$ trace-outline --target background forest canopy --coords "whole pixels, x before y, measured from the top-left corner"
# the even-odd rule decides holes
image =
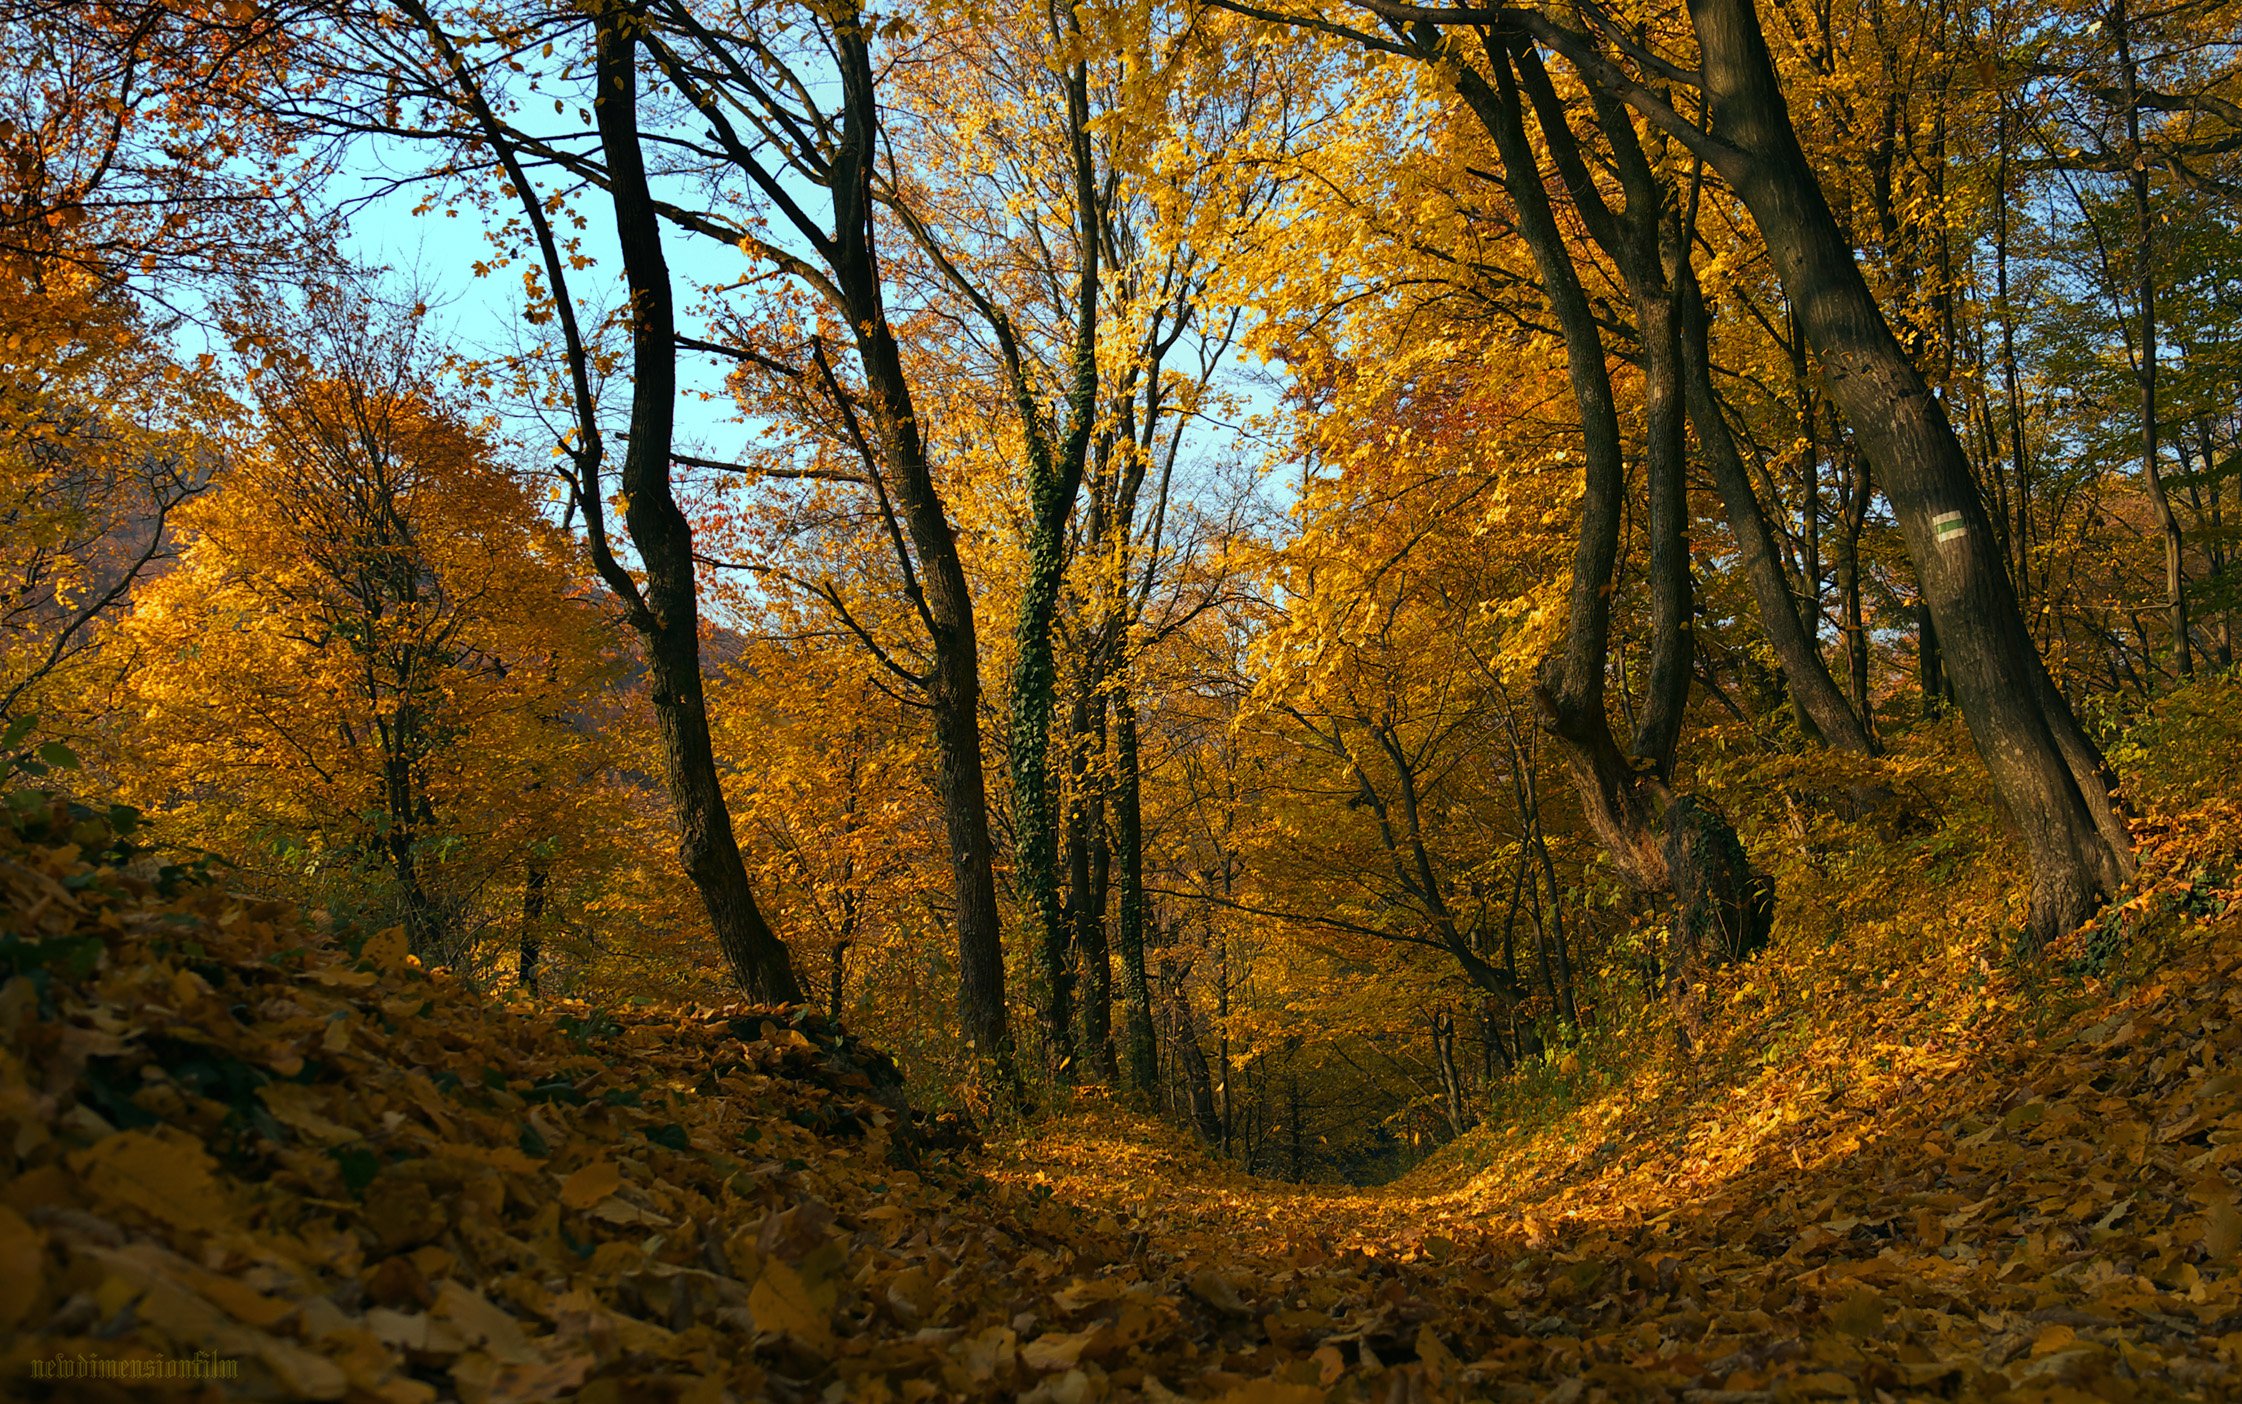
[[[356,934],[391,928],[501,1001],[815,1003],[899,1058],[922,1100],[987,1108],[1091,1083],[1174,1114],[1251,1172],[1378,1179],[1656,1025],[1689,1036],[1720,1016],[1720,970],[1766,947],[1799,961],[1877,928],[1964,983],[1988,961],[2104,962],[2159,826],[2234,798],[2242,702],[2232,675],[2242,486],[2242,14],[2230,3],[2030,5],[1821,0],[1430,9],[1381,0],[1006,5],[492,0],[7,0],[0,119],[0,724],[16,771],[142,812],[159,840]],[[482,237],[424,243],[459,267],[365,268],[344,255],[404,213]],[[466,316],[430,289],[474,287]]]

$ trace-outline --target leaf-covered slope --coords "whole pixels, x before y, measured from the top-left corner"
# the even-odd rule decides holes
[[[2242,921],[2197,930],[2154,981],[2036,1036],[2000,1000],[1938,1068],[1833,1095],[1775,1080],[1752,1096],[1708,1081],[1654,1106],[1613,1099],[1611,1120],[1517,1133],[1489,1150],[1493,1163],[1468,1177],[1427,1172],[1386,1190],[1357,1191],[1279,1187],[1224,1171],[1156,1130],[1102,1113],[1046,1129],[999,1174],[1123,1217],[1148,1238],[1147,1259],[1212,1273],[1238,1307],[1223,1369],[1326,1386],[1330,1398],[1690,1399],[1731,1403],[1820,1398],[2103,1400],[2233,1398],[2242,1386]]]
[[[1010,1396],[1045,1374],[1078,1379],[1177,1329],[1178,1311],[1126,1277],[1082,1282],[1069,1269],[1083,1253],[1121,1258],[1126,1245],[1056,1205],[1011,1202],[973,1176],[901,1153],[888,1069],[809,1017],[742,1008],[609,1018],[581,1009],[507,1006],[411,964],[397,936],[376,937],[354,958],[284,911],[178,873],[148,881],[119,870],[112,831],[85,811],[25,806],[0,825],[0,956],[12,977],[0,993],[0,1378],[37,1398],[131,1398],[139,1383],[84,1375],[143,1368],[104,1362],[212,1357],[235,1362],[235,1378],[187,1387],[214,1398],[417,1400],[884,1398]]]
[[[1289,1188],[1226,1171],[1160,1125],[1091,1100],[1030,1130],[972,1174],[905,1134],[886,1067],[816,1021],[744,1008],[599,1017],[582,1008],[509,1006],[411,964],[394,936],[346,952],[288,913],[185,874],[131,877],[111,829],[85,811],[19,806],[0,827],[0,1373],[17,1393],[69,1400],[138,1397],[143,1384],[44,1370],[206,1356],[235,1362],[235,1378],[178,1385],[209,1399],[838,1399],[1228,1400],[1240,1404],[1402,1399],[2229,1398],[2241,1359],[2242,931],[2231,919],[2178,940],[2155,978],[2041,1032],[1998,988],[1971,1031],[1844,1087],[1799,1076],[1696,1080],[1576,1110],[1571,1125],[1479,1140],[1482,1167],[1377,1192]]]

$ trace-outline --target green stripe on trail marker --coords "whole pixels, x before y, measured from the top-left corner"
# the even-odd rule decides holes
[[[1938,543],[1942,544],[1961,537],[1966,533],[1962,513],[1957,511],[1938,514],[1933,521],[1935,537]]]

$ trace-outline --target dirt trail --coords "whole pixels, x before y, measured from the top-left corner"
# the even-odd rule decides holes
[[[1402,1398],[1783,1400],[1817,1398],[2126,1399],[2235,1397],[2242,1369],[2242,941],[2233,922],[2200,932],[2154,981],[2035,1035],[1989,1015],[1971,1044],[1941,1048],[1843,1090],[1805,1097],[1778,1081],[1680,1080],[1655,1104],[1631,1103],[1633,1136],[1604,1122],[1626,1099],[1478,1147],[1493,1164],[1475,1171],[1457,1156],[1384,1190],[1302,1189],[1227,1172],[1159,1125],[1093,1106],[1007,1147],[991,1174],[1009,1193],[1050,1200],[1127,1242],[1133,1277],[1180,1284],[1200,1306],[1149,1361],[1148,1395],[1170,1387],[1243,1399]],[[1300,1386],[1299,1395],[1249,1392],[1249,1380]]]

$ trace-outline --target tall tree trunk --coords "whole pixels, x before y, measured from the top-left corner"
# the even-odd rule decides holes
[[[1038,924],[1037,966],[1042,979],[1040,1018],[1047,1057],[1055,1074],[1069,1077],[1076,1054],[1072,1024],[1074,973],[1069,925],[1060,900],[1057,855],[1059,819],[1052,791],[1048,749],[1057,686],[1052,625],[1064,572],[1068,522],[1082,481],[1097,413],[1100,216],[1095,165],[1090,143],[1087,67],[1078,61],[1067,73],[1067,115],[1073,165],[1077,260],[1073,335],[1063,429],[1055,436],[1037,405],[1007,317],[991,318],[1007,364],[1026,449],[1029,534],[1015,636],[1016,651],[1011,690],[1010,762],[1013,791],[1016,878]]]
[[[1068,912],[1077,959],[1081,1055],[1092,1074],[1110,1085],[1119,1080],[1111,1023],[1112,965],[1105,924],[1109,853],[1105,834],[1104,793],[1107,782],[1102,763],[1106,707],[1096,658],[1085,658],[1071,713],[1069,757],[1070,795],[1067,813]]]
[[[1113,697],[1115,753],[1114,803],[1116,855],[1120,870],[1116,934],[1122,963],[1126,1060],[1130,1087],[1149,1105],[1156,1099],[1159,1086],[1158,1054],[1146,960],[1147,908],[1144,884],[1140,762],[1135,706],[1125,661],[1118,671]]]
[[[1053,484],[1030,474],[1035,491],[1027,566],[1015,635],[1017,650],[1011,685],[1010,764],[1013,791],[1014,867],[1017,887],[1033,915],[1036,969],[1041,979],[1038,1011],[1046,1058],[1054,1075],[1069,1078],[1076,1053],[1072,1025],[1075,971],[1070,926],[1060,898],[1057,846],[1059,819],[1050,769],[1049,741],[1055,698],[1055,665],[1051,626],[1064,565],[1065,523],[1076,483]]]
[[[1441,1012],[1433,1017],[1431,1034],[1441,1079],[1444,1113],[1452,1136],[1460,1136],[1468,1129],[1465,1090],[1455,1054],[1455,1023],[1452,1013]]]
[[[1232,1149],[1235,1124],[1233,1073],[1229,1031],[1230,1001],[1232,986],[1227,950],[1227,939],[1218,937],[1217,952],[1216,1015],[1215,1026],[1219,1074],[1216,1084],[1219,1097],[1222,1151],[1227,1155]]]
[[[1801,618],[1768,521],[1725,416],[1711,376],[1708,315],[1693,268],[1685,263],[1680,269],[1678,295],[1681,306],[1683,358],[1691,418],[1701,450],[1710,466],[1745,576],[1753,591],[1763,628],[1801,720],[1825,744],[1862,754],[1874,754],[1875,744],[1861,720],[1844,699]]]
[[[388,860],[412,951],[432,962],[447,959],[442,924],[422,881],[419,868],[420,809],[410,733],[417,730],[412,719],[414,707],[408,700],[393,720],[376,719],[384,754],[383,769],[385,805],[381,835],[382,847]]]
[[[1109,1086],[1118,1082],[1118,1064],[1112,1025],[1113,969],[1105,916],[1110,889],[1111,849],[1101,801],[1090,825],[1090,869],[1089,900],[1077,930],[1082,976],[1079,987],[1082,1010],[1082,1040],[1093,1072]]]
[[[546,860],[532,855],[525,868],[521,929],[518,942],[517,983],[532,996],[538,995],[542,961],[543,923],[546,909],[549,866]]]
[[[1841,531],[1838,562],[1839,626],[1846,662],[1851,707],[1873,734],[1873,708],[1869,672],[1871,658],[1863,605],[1860,551],[1872,487],[1869,460],[1848,446],[1840,450],[1840,461],[1844,467],[1839,518]]]
[[[2156,225],[2151,197],[2149,168],[2142,141],[2140,123],[2139,72],[2126,0],[2111,0],[2111,29],[2119,61],[2119,90],[2127,133],[2128,184],[2135,225],[2135,296],[2140,325],[2136,351],[2143,469],[2164,547],[2166,604],[2172,634],[2176,670],[2183,679],[2193,676],[2193,664],[2185,592],[2182,532],[2161,470],[2158,395],[2159,336],[2155,271]]]
[[[629,297],[633,373],[631,431],[621,475],[626,525],[645,573],[642,602],[631,618],[642,639],[683,866],[697,890],[734,977],[752,999],[792,1004],[803,998],[788,949],[768,925],[756,901],[740,854],[713,755],[700,664],[698,606],[691,528],[672,495],[670,474],[677,386],[675,309],[656,205],[649,190],[637,123],[637,15],[618,6],[601,11],[597,24],[597,122]]]
[[[2026,410],[2016,345],[2014,313],[2010,295],[2010,115],[2008,95],[2000,94],[1996,139],[1998,144],[1994,197],[1995,310],[2001,321],[2001,366],[2008,413],[2008,450],[2013,480],[2013,525],[2007,529],[2013,563],[2012,581],[2022,606],[2028,609],[2034,589],[2032,578],[2031,460],[2027,445]],[[1931,694],[1925,692],[1926,707]]]
[[[2207,555],[2210,579],[2228,584],[2227,598],[2232,599],[2229,572],[2236,563],[2234,554],[2223,545],[2228,519],[2224,502],[2226,480],[2237,475],[2220,470],[2213,433],[2207,418],[2198,418],[2195,425],[2199,442],[2201,469],[2197,477],[2208,497],[2192,486],[2190,491]],[[2219,667],[2231,667],[2234,661],[2233,608],[2222,605],[2214,638],[2214,656]],[[2183,470],[2187,468],[2186,434],[2175,434],[2175,446],[2181,454]]]
[[[1162,970],[1163,983],[1167,996],[1178,1071],[1182,1079],[1192,1120],[1208,1146],[1222,1146],[1225,1134],[1224,1120],[1217,1106],[1211,1070],[1197,1028],[1197,1018],[1178,972],[1170,965]]]
[[[1821,536],[1822,517],[1820,419],[1817,401],[1810,377],[1806,337],[1794,306],[1788,310],[1788,346],[1792,383],[1798,406],[1801,504],[1799,539],[1805,622],[1812,645],[1819,655],[1822,634],[1824,567]]]
[[[1918,673],[1922,713],[1926,718],[1939,716],[1951,700],[1950,690],[1946,678],[1934,620],[1927,604],[1919,602],[1917,607],[1918,623]]]
[[[1689,516],[1684,440],[1685,409],[1678,304],[1661,266],[1673,240],[1672,221],[1660,200],[1643,215],[1627,281],[1636,316],[1642,353],[1650,620],[1652,657],[1644,704],[1630,749],[1634,760],[1650,769],[1662,783],[1670,782],[1693,675],[1693,597],[1688,536]]]
[[[858,17],[838,30],[844,130],[830,172],[836,231],[828,256],[861,361],[873,421],[895,480],[895,493],[917,567],[916,582],[934,661],[925,687],[939,754],[939,789],[955,889],[961,1024],[972,1053],[1008,1078],[1014,1074],[979,722],[980,685],[974,604],[944,503],[934,482],[897,341],[886,313],[873,216],[872,183],[878,147],[878,101],[867,36]]]
[[[1288,1178],[1298,1184],[1304,1177],[1303,1136],[1298,1071],[1288,1063],[1287,1082],[1286,1115],[1288,1139]]]
[[[2133,874],[2130,839],[2114,808],[2106,768],[2048,675],[2024,624],[1965,456],[1941,405],[1904,352],[1874,299],[1798,142],[1751,0],[1690,0],[1713,128],[1705,153],[1753,214],[1801,326],[1816,345],[1828,389],[1876,467],[1918,574],[1961,705],[1996,788],[2022,833],[2033,874],[2031,937],[2041,943],[2078,926]]]

